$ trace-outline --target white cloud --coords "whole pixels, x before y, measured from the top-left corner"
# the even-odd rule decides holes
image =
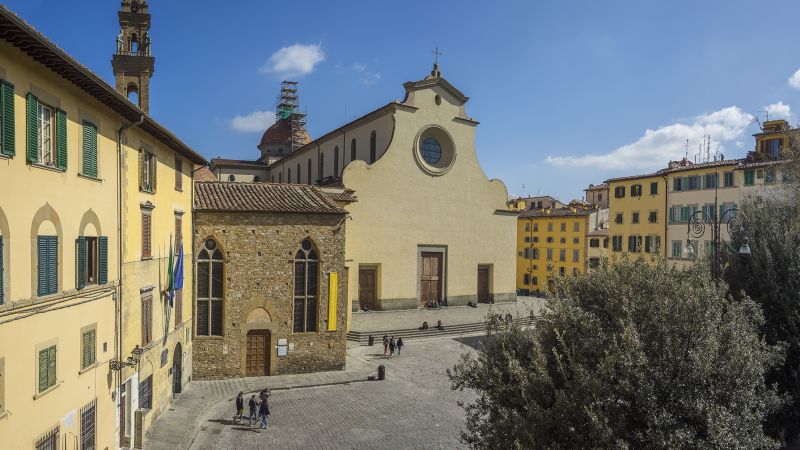
[[[777,103],[771,104],[764,107],[770,119],[784,119],[789,120],[791,116],[791,110],[790,106],[785,104],[781,100]]]
[[[800,90],[800,69],[798,69],[788,80],[788,84],[792,87],[796,89]]]
[[[305,75],[312,72],[317,64],[325,60],[325,55],[321,48],[320,44],[313,44],[307,45],[295,44],[288,47],[284,47],[272,54],[269,59],[259,70],[263,74],[273,74],[279,77],[295,77]]]
[[[688,138],[690,156],[697,151],[698,145],[702,143],[704,135],[712,136],[712,151],[724,151],[724,144],[734,141],[741,136],[754,118],[734,105],[714,112],[697,116],[691,124],[677,123],[661,127],[655,130],[649,129],[635,142],[618,148],[606,154],[574,156],[548,156],[545,161],[553,166],[580,166],[611,170],[652,170],[666,166],[668,161],[681,159],[684,155]]]
[[[360,75],[360,80],[363,84],[367,85],[371,85],[375,83],[381,79],[381,73],[377,72],[373,72],[369,70],[366,64],[356,62],[351,65],[351,70],[352,70]]]
[[[275,113],[271,111],[255,111],[245,115],[237,115],[229,121],[230,127],[236,131],[247,133],[263,132],[267,128],[275,122]]]

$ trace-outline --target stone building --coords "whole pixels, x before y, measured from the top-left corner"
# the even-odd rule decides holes
[[[117,90],[142,109],[145,113],[149,113],[149,83],[154,71],[154,59],[151,52],[152,42],[149,35],[151,20],[146,0],[122,0],[120,9],[118,13],[120,30],[116,38],[116,50],[112,58],[112,66],[115,78]]]
[[[194,376],[200,378],[219,378],[300,373],[345,369],[347,280],[345,261],[345,211],[332,196],[313,186],[264,183],[197,182],[196,187],[195,208],[195,249],[197,257],[196,337],[194,343]]]

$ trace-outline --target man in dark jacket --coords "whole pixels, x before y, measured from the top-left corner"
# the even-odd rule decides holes
[[[267,419],[270,415],[270,411],[266,397],[264,397],[261,402],[259,410],[259,414],[261,418],[261,429],[266,428],[267,424]]]
[[[254,423],[257,424],[258,422],[258,417],[259,405],[258,401],[253,393],[249,402],[249,427],[252,427]]]

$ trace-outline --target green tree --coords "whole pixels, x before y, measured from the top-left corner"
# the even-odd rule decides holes
[[[778,195],[750,199],[741,206],[747,217],[744,229],[734,234],[732,246],[737,249],[745,235],[749,238],[750,255],[731,254],[724,275],[735,297],[748,296],[758,303],[763,310],[765,321],[761,331],[768,344],[783,344],[786,350],[784,364],[767,373],[767,382],[777,384],[779,393],[787,397],[789,401],[768,417],[767,429],[773,437],[783,435],[790,448],[800,448],[800,218],[795,201],[782,192]]]
[[[762,428],[765,415],[776,408],[780,401],[775,391],[764,383],[764,372],[780,363],[780,349],[767,345],[757,332],[763,321],[759,306],[745,297],[735,302],[726,297],[727,286],[714,284],[706,270],[695,267],[686,269],[670,268],[663,260],[652,265],[641,260],[621,262],[583,276],[565,278],[537,324],[529,328],[489,321],[485,343],[476,354],[465,353],[459,363],[448,373],[454,390],[473,389],[478,399],[466,405],[466,426],[461,439],[473,448],[527,449],[532,448],[774,448],[778,443],[766,436]]]

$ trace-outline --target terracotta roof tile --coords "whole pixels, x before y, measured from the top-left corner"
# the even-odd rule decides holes
[[[217,181],[217,179],[213,172],[206,166],[201,166],[200,168],[196,168],[196,170],[193,175],[194,182],[213,181]]]
[[[579,216],[586,216],[598,210],[594,209],[576,209],[574,212],[572,208],[568,208],[549,209],[542,209],[528,210],[521,212],[519,218],[538,217],[556,217]]]
[[[295,184],[261,183],[244,183],[222,182],[200,182],[196,184],[196,192],[194,206],[196,211],[264,212],[283,213],[346,214],[345,210],[336,204],[331,196],[312,186]]]

